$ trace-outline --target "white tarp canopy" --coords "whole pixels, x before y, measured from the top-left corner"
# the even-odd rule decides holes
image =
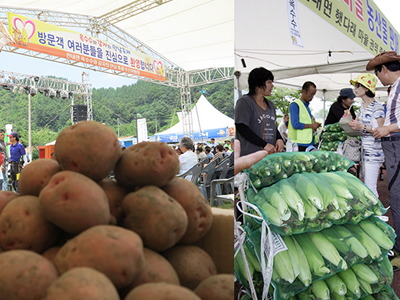
[[[196,140],[215,138],[226,137],[230,135],[229,129],[234,127],[234,120],[231,118],[225,115],[218,110],[208,101],[204,95],[201,95],[193,109],[176,124],[165,131],[155,134],[156,140],[166,142],[178,142],[183,135],[184,131],[184,122],[188,122],[187,119],[192,118],[192,127],[194,134],[193,139]]]
[[[164,56],[172,62],[187,71],[218,67],[233,67],[234,24],[234,5],[233,0],[121,0],[104,0],[62,1],[35,0],[0,0],[0,8],[8,8],[12,13],[14,8],[32,9],[45,11],[55,11],[65,13],[85,15],[100,18],[106,15],[127,7],[128,9],[119,20],[113,24]],[[154,6],[155,3],[163,3],[157,7],[147,10],[147,7]],[[128,18],[125,17],[136,10],[136,14]]]
[[[338,96],[340,89],[351,86],[349,81],[365,71],[366,64],[374,55],[333,26],[298,0],[297,4],[298,28],[301,35],[303,48],[293,44],[290,32],[288,10],[288,0],[281,1],[267,0],[235,0],[235,70],[240,72],[239,83],[239,90],[247,89],[247,81],[248,73],[254,68],[262,66],[272,71],[275,78],[275,85],[300,89],[303,83],[309,80],[314,82],[317,86],[318,91],[317,96],[322,98],[325,91],[325,99],[333,99]],[[379,83],[378,88],[377,98],[386,99],[386,88]],[[363,3],[365,12],[367,8],[366,1],[356,1]],[[377,8],[373,2],[369,0],[369,4]],[[334,11],[331,17],[336,17]],[[310,5],[316,2],[309,1]]]

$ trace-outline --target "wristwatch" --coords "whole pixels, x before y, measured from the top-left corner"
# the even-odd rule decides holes
[[[364,125],[363,133],[366,134],[367,131],[366,130],[367,126],[366,128],[366,125]]]

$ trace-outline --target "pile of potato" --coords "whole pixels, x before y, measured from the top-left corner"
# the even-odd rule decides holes
[[[103,300],[132,300],[136,299],[179,300],[234,299],[234,274],[217,274],[217,267],[209,254],[195,244],[207,234],[213,224],[213,215],[209,205],[197,187],[189,181],[175,177],[179,170],[179,160],[175,151],[165,144],[157,142],[143,142],[122,151],[117,136],[109,127],[96,122],[89,121],[77,123],[63,130],[57,138],[53,159],[40,159],[33,161],[22,170],[19,183],[21,195],[6,191],[0,192],[0,300],[62,300],[66,299]],[[117,181],[106,178],[112,170]]]

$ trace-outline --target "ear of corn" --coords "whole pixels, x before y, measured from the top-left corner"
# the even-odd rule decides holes
[[[313,294],[311,292],[311,286],[310,288],[304,291],[299,293],[298,295],[297,293],[297,298],[300,300],[314,300],[315,298]]]
[[[294,188],[286,181],[285,180],[281,180],[276,184],[278,188],[280,194],[285,200],[288,206],[294,210],[297,214],[299,222],[300,220],[301,222],[304,218],[304,213],[305,211],[303,202],[301,198]]]
[[[358,256],[363,258],[367,257],[368,253],[369,253],[367,249],[363,246],[364,244],[362,243],[356,238],[354,236],[348,229],[343,226],[335,226],[334,228],[339,234],[343,239],[346,244],[350,247],[350,250]]]
[[[295,277],[296,277],[300,274],[299,267],[299,258],[298,253],[296,247],[293,242],[293,241],[290,236],[283,236],[282,238],[288,249],[288,252],[293,269]]]
[[[290,218],[291,214],[291,212],[288,206],[285,201],[278,192],[275,186],[271,186],[263,189],[260,192],[257,196],[255,200],[259,203],[263,203],[264,201],[268,201],[278,212],[279,216],[281,220],[286,221]]]
[[[317,188],[322,197],[323,204],[325,209],[330,205],[332,205],[335,210],[339,209],[338,201],[337,196],[334,190],[333,189],[322,177],[318,176],[314,176],[314,174],[304,173],[302,175],[309,179],[313,181],[314,184]]]
[[[319,173],[320,177],[321,177],[330,184],[330,183],[335,182],[339,183],[338,184],[346,186],[347,184],[346,180],[340,175],[336,174],[336,172],[322,172],[324,173]]]
[[[347,292],[347,288],[345,284],[336,273],[325,280],[331,292],[333,292],[341,296],[345,295]]]
[[[350,174],[346,172],[342,172],[344,173],[343,175],[348,183],[348,185],[350,184],[356,187],[363,195],[370,204],[374,205],[378,203],[380,201],[379,200],[368,187],[357,178]]]
[[[292,283],[295,279],[296,278],[294,272],[289,255],[288,251],[287,250],[277,253],[274,257],[274,266],[280,278],[290,283]]]
[[[380,247],[362,230],[362,228],[357,225],[353,225],[347,224],[344,226],[349,229],[356,235],[357,239],[362,245],[372,259],[376,259],[380,257],[382,254]]]
[[[323,230],[321,232],[336,248],[341,254],[345,255],[350,251],[350,247],[346,244],[341,236],[331,227]],[[367,252],[366,254],[365,258],[367,256]]]
[[[337,196],[339,196],[349,200],[353,199],[353,195],[351,193],[347,188],[345,185],[342,185],[336,182],[329,182],[330,185],[334,190]]]
[[[352,266],[351,267],[352,271],[355,273],[361,285],[360,279],[361,280],[363,280],[369,284],[374,284],[378,283],[378,278],[375,274],[369,267],[364,264],[357,264]]]
[[[324,204],[322,197],[314,183],[309,179],[301,174],[294,174],[289,180],[290,182],[302,198],[303,200],[306,199],[310,201],[310,203],[320,210],[321,210],[325,209]]]
[[[360,284],[362,290],[367,294],[372,294],[373,292],[371,286],[367,281],[363,280],[360,278],[358,278],[358,280]]]
[[[315,295],[317,299],[326,300],[330,300],[330,291],[327,285],[324,280],[317,280],[319,281],[315,281],[311,286],[311,290],[314,295]]]
[[[351,293],[355,295],[359,298],[361,294],[360,289],[360,285],[357,278],[355,274],[350,267],[346,270],[338,273],[337,274],[340,278],[346,284],[347,292],[347,293]]]
[[[309,220],[313,221],[318,218],[319,213],[318,209],[313,205],[310,203],[308,199],[303,199],[303,201],[305,212],[305,218]]]
[[[332,292],[331,295],[332,296],[334,300],[346,300],[346,296],[344,295],[340,295],[336,293]]]
[[[244,243],[243,246],[247,260],[250,261],[254,268],[256,272],[261,272],[261,267],[259,262],[257,258],[252,252],[247,244],[248,243]]]
[[[373,239],[376,244],[385,250],[389,251],[389,250],[393,248],[394,245],[392,241],[388,238],[386,234],[385,234],[374,224],[369,220],[367,219],[360,222],[359,225],[362,229],[366,233]]]
[[[235,271],[238,273],[239,277],[247,280],[248,282],[249,280],[247,276],[247,275],[243,258],[242,253],[240,250],[234,258]],[[253,277],[254,273],[254,267],[251,262],[251,261],[247,260],[251,277]]]
[[[325,266],[323,258],[318,250],[310,239],[307,234],[299,234],[292,236],[298,243],[303,250],[308,262],[310,269],[315,276],[321,277],[325,275],[331,271]]]
[[[315,233],[308,233],[308,235],[313,243],[324,258],[331,262],[334,265],[343,270],[347,270],[347,265],[346,261],[342,258],[335,247],[322,233],[318,232],[313,232]]]
[[[267,202],[264,202],[261,206],[260,208],[262,209],[266,216],[269,222],[274,225],[279,226],[283,225],[283,221],[282,221],[276,208],[275,208]]]
[[[298,262],[299,264],[299,270],[300,272],[298,277],[302,283],[306,286],[310,285],[312,281],[312,277],[308,261],[307,260],[306,256],[297,241],[292,236],[293,244],[295,245],[299,260]]]

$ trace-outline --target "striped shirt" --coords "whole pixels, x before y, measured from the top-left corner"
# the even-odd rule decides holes
[[[393,124],[398,124],[399,128],[400,128],[399,124],[400,120],[400,76],[392,86],[390,94],[389,93],[386,109],[387,109],[386,116],[384,124],[384,126],[387,126]],[[395,132],[390,134],[386,136],[399,136],[400,138],[400,132]]]

